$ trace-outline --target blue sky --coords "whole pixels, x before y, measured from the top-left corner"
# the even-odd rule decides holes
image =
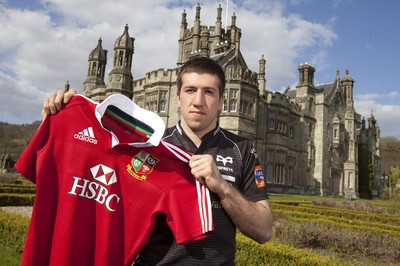
[[[220,3],[223,10],[223,23],[229,25],[234,11],[237,17],[236,25],[242,29],[241,50],[249,67],[258,72],[258,61],[263,54],[266,61],[267,88],[272,91],[282,91],[288,86],[295,88],[298,78],[297,66],[308,61],[316,68],[315,83],[331,83],[335,78],[337,68],[343,78],[347,69],[355,81],[354,94],[356,111],[366,118],[373,113],[381,129],[381,137],[394,136],[400,140],[400,83],[399,62],[400,32],[397,28],[399,23],[400,0],[260,0],[228,1],[189,1],[160,0],[144,1],[122,0],[115,1],[99,0],[0,0],[0,121],[12,123],[29,123],[40,119],[41,105],[46,94],[62,88],[67,81],[80,92],[87,72],[87,59],[90,52],[97,44],[99,38],[103,38],[103,47],[108,50],[111,59],[115,39],[122,34],[125,24],[129,25],[130,35],[135,38],[135,51],[132,70],[134,78],[140,78],[148,72],[160,68],[172,68],[176,66],[180,22],[183,9],[187,12],[188,26],[192,28],[196,3],[201,5],[201,24],[206,25],[215,25],[217,7]],[[113,63],[109,62],[106,69],[108,73]]]

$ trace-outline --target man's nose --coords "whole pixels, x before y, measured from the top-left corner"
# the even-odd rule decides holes
[[[203,105],[205,100],[205,93],[201,90],[197,90],[193,104],[196,105]]]

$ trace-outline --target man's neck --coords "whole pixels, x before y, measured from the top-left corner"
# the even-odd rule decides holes
[[[217,123],[215,123],[213,127],[202,131],[193,131],[186,123],[181,120],[181,127],[189,138],[190,138],[197,148],[199,148],[202,142],[203,137],[209,132],[215,128]]]

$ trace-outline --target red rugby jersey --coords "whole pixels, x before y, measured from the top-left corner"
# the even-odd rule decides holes
[[[158,115],[138,107],[127,97],[117,94],[109,97],[102,103],[98,104],[78,94],[55,115],[47,116],[15,165],[16,170],[36,184],[36,196],[31,220],[22,257],[21,265],[127,265],[131,264],[150,236],[158,212],[164,213],[178,243],[183,243],[204,238],[213,231],[213,224],[209,191],[194,179],[187,164],[190,154],[174,145],[160,140],[166,127]],[[130,117],[114,119],[105,119],[109,107],[121,111]],[[120,140],[139,141],[126,143]],[[125,127],[117,125],[122,120]],[[133,125],[129,118],[134,118]]]

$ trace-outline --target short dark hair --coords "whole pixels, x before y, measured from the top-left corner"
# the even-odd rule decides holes
[[[217,76],[220,82],[219,89],[220,97],[223,96],[225,88],[225,74],[221,66],[215,61],[208,57],[201,56],[192,58],[185,62],[181,68],[177,78],[177,89],[179,95],[182,85],[182,76],[187,73],[211,74]]]

